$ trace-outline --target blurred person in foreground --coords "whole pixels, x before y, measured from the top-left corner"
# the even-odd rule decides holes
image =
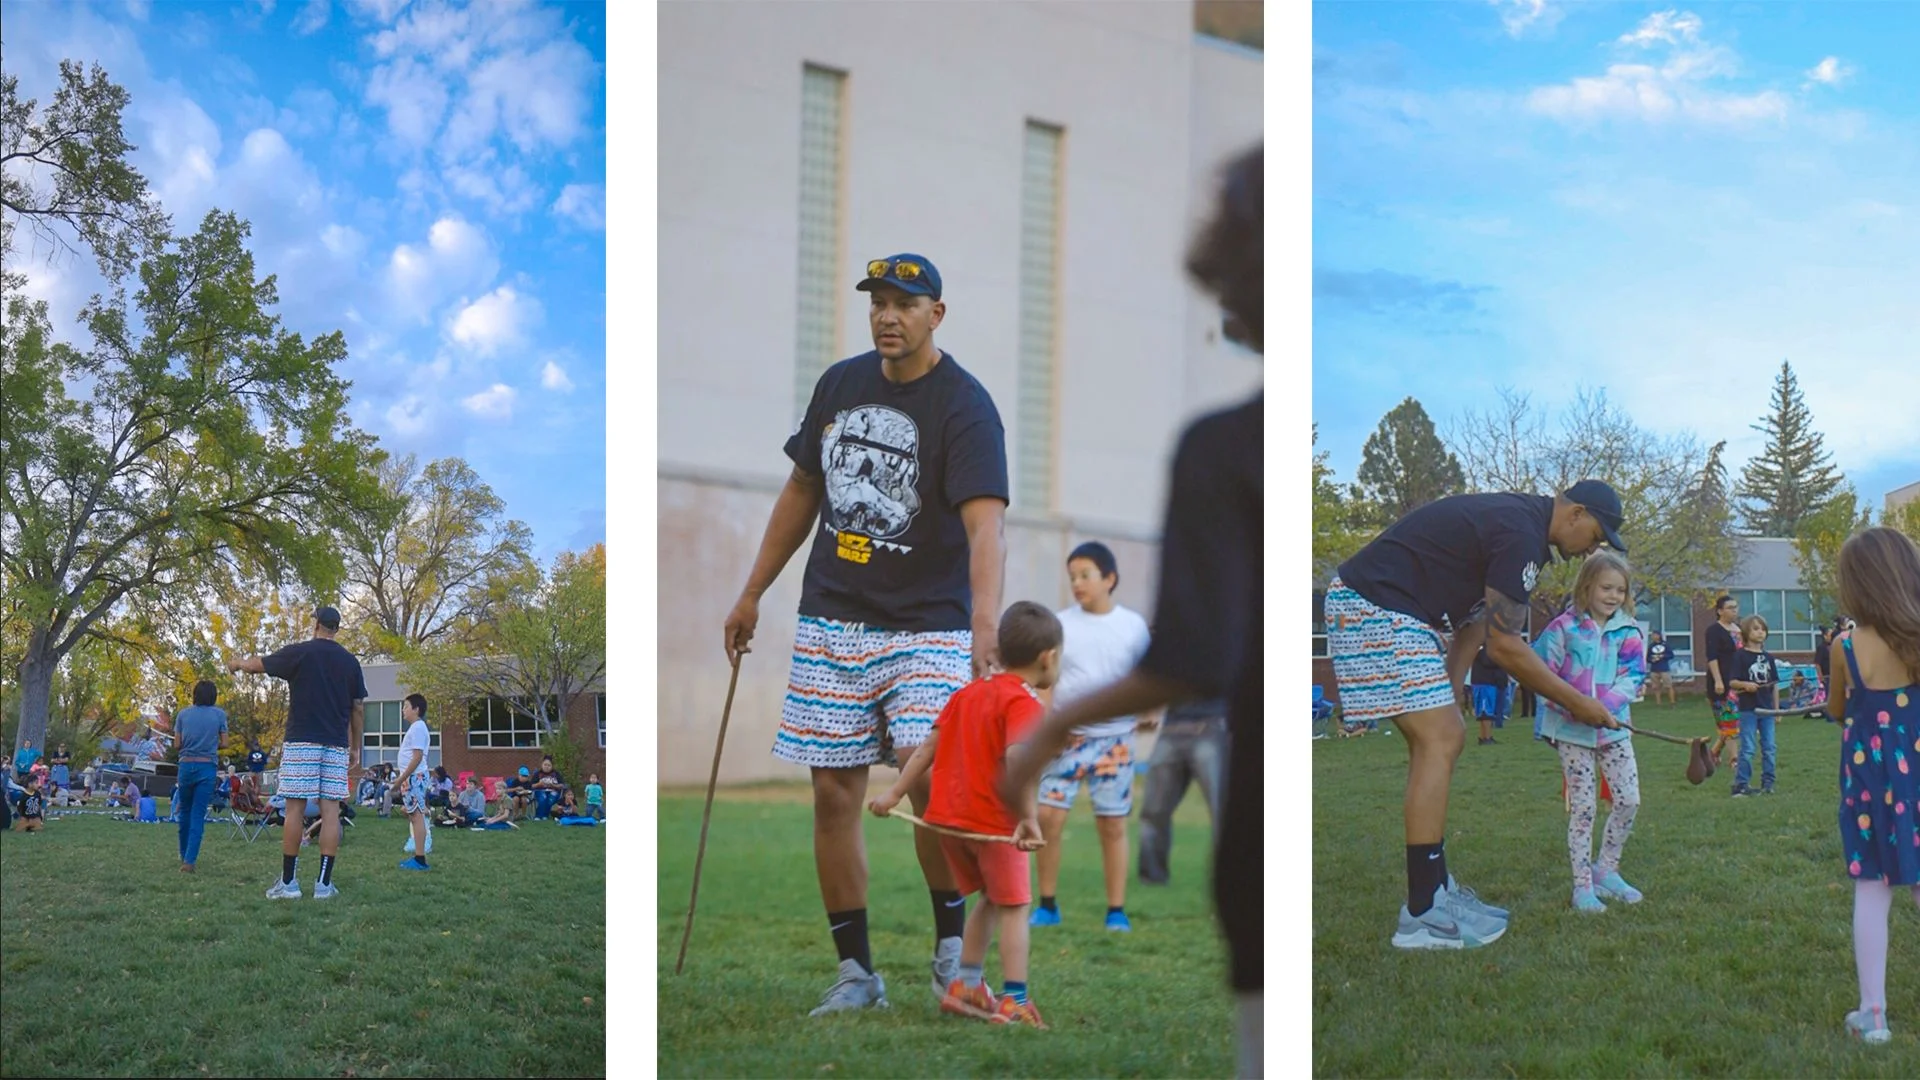
[[[1050,714],[1026,745],[1008,756],[1007,801],[1028,797],[1044,768],[1066,745],[1074,728],[1113,717],[1139,715],[1181,701],[1225,696],[1230,736],[1225,814],[1218,826],[1214,870],[1215,901],[1229,949],[1232,988],[1238,1001],[1238,1076],[1261,1077],[1263,838],[1263,673],[1262,561],[1263,525],[1263,400],[1258,393],[1244,404],[1197,419],[1182,435],[1174,458],[1162,542],[1154,638],[1133,671],[1106,688],[1079,698]],[[1263,150],[1257,146],[1229,164],[1217,210],[1191,252],[1186,269],[1245,330],[1254,349],[1263,349]]]

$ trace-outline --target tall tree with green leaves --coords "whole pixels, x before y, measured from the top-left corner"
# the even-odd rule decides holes
[[[385,499],[380,505],[345,524],[347,582],[363,655],[396,657],[404,649],[462,636],[491,621],[496,582],[532,570],[530,528],[506,516],[505,504],[462,458],[439,459],[420,469],[412,455],[389,461],[380,472]]]
[[[10,257],[18,240],[14,226],[23,222],[54,249],[77,253],[76,241],[94,255],[103,275],[115,281],[131,270],[141,255],[164,237],[168,224],[144,177],[126,160],[135,147],[125,139],[121,118],[130,96],[96,64],[88,70],[73,60],[60,62],[60,85],[44,111],[36,99],[19,97],[17,77],[0,73],[0,209],[0,252]],[[15,291],[20,283],[9,279],[6,291]]]
[[[1767,436],[1763,450],[1745,465],[1735,496],[1748,535],[1770,537],[1795,537],[1802,520],[1828,504],[1840,491],[1844,480],[1834,467],[1788,362],[1784,360],[1773,387],[1770,413],[1752,428]]]
[[[1861,501],[1851,485],[1843,485],[1839,492],[1825,503],[1801,517],[1793,537],[1795,565],[1799,572],[1801,586],[1809,591],[1810,612],[1816,620],[1823,621],[1839,613],[1837,560],[1840,548],[1854,533],[1871,525],[1871,506]]]
[[[1363,546],[1376,532],[1357,523],[1356,517],[1371,517],[1371,514],[1358,513],[1333,478],[1334,472],[1327,462],[1330,451],[1316,451],[1313,456],[1312,518],[1313,522],[1312,572],[1316,589],[1328,582],[1338,565]],[[1317,446],[1317,423],[1312,428],[1313,443]]]
[[[1362,448],[1362,461],[1356,472],[1355,494],[1359,499],[1378,508],[1384,523],[1390,523],[1426,503],[1465,491],[1465,478],[1458,458],[1444,445],[1423,406],[1410,396],[1387,413]]]
[[[0,352],[6,375],[7,432],[0,445],[0,556],[22,597],[25,644],[19,649],[20,739],[43,736],[54,669],[80,641],[123,604],[185,588],[221,566],[255,568],[270,581],[293,578],[326,591],[337,586],[342,567],[331,525],[379,495],[373,469],[383,457],[371,436],[352,428],[346,410],[348,384],[334,372],[346,349],[338,331],[307,341],[279,325],[275,279],[259,277],[246,243],[250,228],[231,213],[213,211],[196,232],[141,262],[131,305],[123,290],[87,303],[80,318],[91,345],[79,349],[53,340],[46,303],[8,296]]]

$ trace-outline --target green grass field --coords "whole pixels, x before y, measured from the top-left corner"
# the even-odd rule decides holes
[[[605,831],[531,823],[517,832],[462,833],[437,829],[429,874],[397,870],[407,826],[367,811],[343,843],[335,881],[341,895],[323,902],[310,898],[319,863],[317,848],[304,849],[300,901],[268,901],[263,895],[281,867],[277,828],[249,844],[228,837],[226,824],[209,823],[195,875],[178,874],[177,827],[82,816],[51,820],[40,834],[7,833],[0,843],[0,1076],[560,1076],[605,1074]]]
[[[1531,720],[1511,720],[1493,747],[1478,747],[1470,736],[1455,776],[1447,837],[1448,864],[1459,880],[1514,914],[1506,937],[1483,949],[1461,952],[1401,952],[1388,944],[1406,889],[1402,813],[1407,751],[1397,734],[1314,742],[1313,1071],[1316,1076],[1595,1077],[1671,1076],[1920,1077],[1920,917],[1910,899],[1896,899],[1887,970],[1891,1044],[1868,1048],[1844,1035],[1841,1018],[1858,1003],[1851,934],[1852,887],[1839,858],[1837,728],[1817,719],[1780,720],[1778,795],[1731,799],[1731,765],[1695,788],[1685,781],[1686,748],[1636,738],[1643,802],[1621,871],[1647,898],[1591,918],[1573,914],[1558,757],[1531,737]],[[1698,701],[1675,708],[1636,706],[1637,725],[1682,737],[1711,732],[1705,709]]]
[[[933,943],[930,900],[914,857],[909,825],[869,817],[865,826],[870,867],[870,929],[875,966],[886,979],[891,1010],[812,1019],[807,1014],[833,980],[837,959],[821,907],[812,856],[811,810],[804,788],[761,789],[722,795],[715,804],[695,924],[684,975],[674,976],[701,822],[702,794],[661,797],[659,829],[658,1024],[660,1075],[717,1077],[1226,1076],[1232,1073],[1232,1013],[1223,952],[1211,912],[1206,807],[1194,789],[1177,814],[1171,886],[1129,885],[1130,936],[1105,932],[1098,843],[1084,797],[1069,821],[1059,897],[1065,925],[1034,930],[1029,985],[1050,1030],[1013,1029],[942,1015],[931,992],[929,965]],[[999,967],[990,953],[987,976],[998,989]]]

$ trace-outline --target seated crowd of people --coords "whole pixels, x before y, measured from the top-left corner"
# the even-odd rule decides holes
[[[543,758],[538,771],[522,766],[514,775],[500,779],[492,812],[488,811],[489,799],[479,776],[467,776],[462,787],[433,823],[444,827],[482,827],[532,818],[539,819],[591,818],[596,821],[604,821],[604,790],[596,773],[590,775],[583,789],[577,792],[554,767],[552,758]]]

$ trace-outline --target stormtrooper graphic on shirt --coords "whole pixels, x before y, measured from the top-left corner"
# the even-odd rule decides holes
[[[839,412],[821,434],[821,455],[826,501],[826,525],[837,533],[884,541],[904,534],[922,507],[916,486],[920,478],[919,431],[910,416],[889,407],[867,404]]]

